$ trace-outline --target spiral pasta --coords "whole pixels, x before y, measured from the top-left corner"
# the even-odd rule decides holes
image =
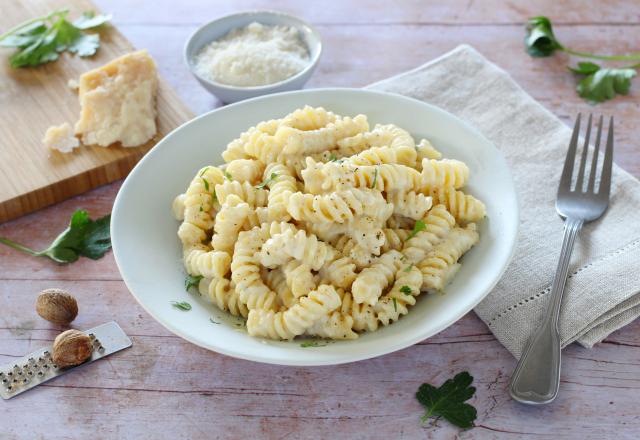
[[[246,318],[248,315],[248,310],[245,304],[240,302],[238,293],[231,282],[225,278],[202,278],[199,283],[198,288],[199,292],[220,309],[228,312],[234,316],[241,316]]]
[[[404,216],[416,220],[421,219],[432,206],[432,198],[424,195],[424,194],[413,191],[405,192],[395,191],[387,192],[387,201],[393,205],[393,213],[395,214]]]
[[[227,178],[241,182],[248,182],[252,184],[257,184],[262,176],[265,166],[261,161],[253,159],[235,159],[228,163],[225,171]]]
[[[254,187],[250,182],[241,182],[234,180],[230,181],[226,180],[223,182],[215,185],[215,194],[220,204],[224,204],[230,195],[235,195],[253,207],[259,207],[266,206],[268,201],[268,192],[264,189]]]
[[[209,250],[205,245],[186,247],[184,250],[184,264],[186,269],[189,274],[197,276],[203,276],[209,278],[219,277],[218,278],[224,277],[230,268],[231,256],[226,252]]]
[[[457,222],[463,224],[480,221],[486,214],[486,209],[483,203],[474,197],[461,191],[456,190],[451,187],[438,187],[431,190],[430,194],[435,204],[442,204],[446,206],[449,211],[455,218]]]
[[[268,337],[272,339],[292,339],[296,336],[302,334],[316,322],[332,311],[339,307],[341,303],[340,297],[333,286],[327,285],[322,285],[306,296],[301,298],[298,303],[283,312],[255,309],[249,311],[247,322],[247,329],[250,335]]]
[[[214,250],[230,253],[233,249],[235,243],[239,232],[242,228],[247,217],[251,211],[251,206],[235,195],[230,195],[222,206],[219,212],[215,217],[214,232],[211,243]]]
[[[428,289],[442,290],[446,284],[459,268],[457,261],[465,253],[478,241],[479,237],[474,223],[470,223],[465,229],[460,228],[456,228],[448,235],[446,239],[436,246],[418,265],[423,277],[422,289]]]
[[[367,212],[382,216],[390,210],[383,196],[378,192],[366,189],[353,189],[345,191],[339,191],[323,195],[316,195],[297,192],[290,195],[287,210],[294,219],[322,223],[342,223],[353,221],[355,216],[362,216]]]
[[[354,301],[359,304],[365,303],[373,306],[378,300],[383,290],[393,281],[395,273],[401,266],[403,257],[401,253],[395,250],[391,250],[381,256],[369,267],[359,273],[352,286],[352,292]]]
[[[460,258],[480,239],[475,224],[486,215],[483,202],[464,192],[470,170],[463,162],[445,158],[424,138],[417,145],[409,132],[393,124],[378,124],[371,130],[366,115],[342,116],[320,107],[304,106],[284,116],[256,124],[228,143],[222,155],[226,165],[205,167],[198,171],[185,191],[174,199],[170,209],[179,223],[177,234],[182,244],[184,269],[192,277],[199,277],[198,291],[215,306],[231,315],[245,317],[249,335],[281,340],[305,336],[349,340],[395,322],[411,310],[422,290],[442,291],[461,266]]]

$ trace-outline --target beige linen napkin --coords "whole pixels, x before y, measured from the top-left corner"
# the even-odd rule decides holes
[[[549,289],[555,270],[562,240],[563,222],[556,213],[554,205],[558,179],[572,130],[524,92],[507,73],[486,59],[471,47],[464,45],[414,70],[372,85],[373,89],[395,92],[434,104],[456,115],[482,132],[505,156],[512,170],[518,195],[521,221],[517,247],[512,262],[502,279],[475,311],[510,352],[519,357],[532,330],[538,326],[549,298]],[[614,164],[610,207],[600,220],[586,225],[576,241],[560,318],[560,330],[563,346],[575,341],[589,348],[611,333],[640,316],[640,182]],[[584,112],[599,111],[584,104]]]

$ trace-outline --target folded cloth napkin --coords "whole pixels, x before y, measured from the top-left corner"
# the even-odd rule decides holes
[[[506,72],[490,62],[471,47],[464,45],[414,70],[369,86],[373,89],[398,93],[434,104],[456,115],[477,129],[493,142],[506,158],[512,171],[519,200],[520,228],[517,247],[511,263],[502,279],[475,311],[499,340],[514,356],[519,357],[530,335],[540,322],[549,299],[550,288],[562,242],[563,224],[554,207],[557,186],[572,130],[534,100],[517,85]],[[576,242],[560,317],[560,332],[563,347],[574,341],[590,348],[611,333],[640,316],[640,277],[637,273],[640,263],[640,182],[614,164],[610,204],[608,210],[600,220],[585,225]]]

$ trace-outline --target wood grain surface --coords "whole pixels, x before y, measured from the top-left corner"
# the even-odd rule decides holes
[[[86,329],[114,318],[133,339],[132,348],[33,390],[16,399],[1,403],[0,439],[55,439],[86,438],[162,440],[227,438],[286,439],[410,439],[433,438],[491,439],[496,438],[637,439],[640,432],[640,409],[637,404],[640,385],[640,322],[632,323],[591,350],[572,345],[564,351],[561,393],[555,404],[532,408],[512,402],[505,390],[515,361],[472,312],[438,335],[399,352],[359,363],[330,367],[298,368],[271,366],[233,359],[198,348],[167,332],[138,306],[121,280],[111,254],[96,262],[84,259],[65,267],[0,247],[0,364],[50,342],[61,329],[38,318],[32,305],[40,288],[63,287],[77,295],[81,309],[74,326]],[[574,94],[575,80],[566,70],[567,58],[562,55],[547,59],[531,59],[522,51],[523,23],[529,15],[550,15],[563,44],[583,50],[616,53],[640,51],[640,3],[634,0],[592,2],[545,0],[538,1],[458,0],[446,1],[350,1],[298,2],[294,0],[248,1],[98,0],[100,8],[115,14],[114,22],[137,48],[149,48],[163,75],[196,114],[215,108],[219,103],[199,86],[182,64],[181,53],[185,38],[201,23],[220,15],[244,9],[278,9],[301,16],[319,27],[326,49],[309,86],[362,86],[417,66],[463,43],[469,43],[512,75],[527,92],[568,123],[578,111],[602,112],[617,117],[617,163],[640,178],[640,156],[636,133],[640,107],[638,79],[629,95],[592,108]],[[434,425],[420,425],[421,407],[412,396],[423,381],[437,384],[465,369],[473,375],[478,390],[471,403],[478,408],[477,428],[462,433],[441,420]],[[0,234],[37,247],[44,246],[66,223],[74,208],[87,208],[95,217],[109,212],[120,184],[116,182],[17,220],[0,225]],[[13,2],[0,0],[0,11]]]
[[[77,94],[66,85],[69,79],[78,79],[83,72],[96,68],[121,55],[131,51],[133,47],[115,27],[107,27],[101,33],[101,44],[95,56],[87,58],[63,54],[58,61],[34,68],[13,69],[5,60],[14,49],[2,48],[0,54],[0,140],[0,222],[11,219],[126,176],[139,159],[164,135],[192,117],[192,113],[164,80],[160,81],[158,96],[158,134],[142,146],[134,148],[89,146],[81,148],[70,154],[49,151],[41,144],[44,133],[49,126],[68,122],[73,126],[78,118],[80,109]],[[54,10],[66,7],[72,9],[72,19],[84,11],[96,8],[89,0],[26,0],[15,2],[3,0],[0,18],[0,30],[4,31],[28,19],[45,15]]]

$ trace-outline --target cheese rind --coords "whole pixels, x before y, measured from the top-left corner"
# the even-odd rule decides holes
[[[45,146],[52,150],[56,150],[62,153],[71,153],[73,149],[79,146],[80,144],[79,140],[74,136],[73,129],[69,123],[66,122],[58,126],[52,126],[48,128],[42,141]]]
[[[144,49],[124,55],[99,68],[86,72],[79,79],[79,96],[81,107],[80,118],[75,126],[75,133],[81,137],[83,144],[105,146],[118,142],[125,147],[134,147],[144,144],[156,134],[156,98],[158,82],[155,62]]]

